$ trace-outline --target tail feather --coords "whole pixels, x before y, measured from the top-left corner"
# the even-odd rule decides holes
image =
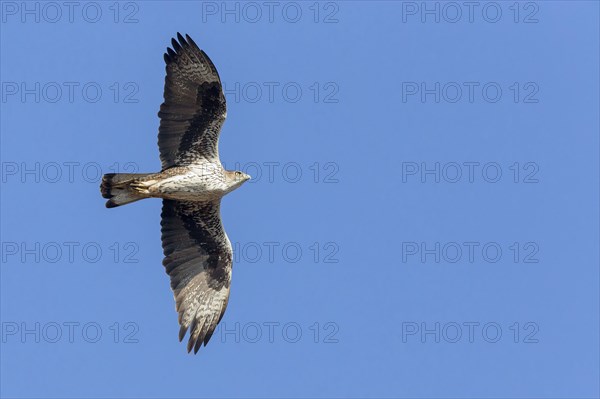
[[[111,173],[103,176],[100,188],[103,198],[109,199],[106,203],[106,208],[113,208],[140,200],[147,197],[131,188],[131,184],[148,175],[149,174],[134,174],[118,173],[120,174]]]

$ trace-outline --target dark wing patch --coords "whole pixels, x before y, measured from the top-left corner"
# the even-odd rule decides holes
[[[188,35],[184,38],[179,32],[177,36],[178,41],[172,39],[173,50],[169,47],[164,55],[166,66],[166,72],[163,103],[158,114],[161,119],[159,128],[158,143],[163,170],[173,166],[184,166],[196,163],[197,159],[218,160],[218,137],[226,116],[226,103],[219,75],[213,63]]]
[[[190,335],[187,347],[188,353],[193,348],[196,354],[202,344],[207,344],[224,313],[228,302],[232,267],[232,249],[221,223],[220,216],[220,200],[209,202],[195,202],[163,200],[162,221],[161,219],[162,244],[165,257],[163,263],[170,278],[179,317],[180,330],[179,337],[181,342],[189,328]]]

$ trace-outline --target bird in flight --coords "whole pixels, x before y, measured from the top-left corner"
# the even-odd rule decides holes
[[[226,103],[219,75],[213,63],[187,34],[184,38],[179,32],[165,54],[166,72],[163,103],[158,114],[160,121],[158,140],[162,169],[160,173],[140,174],[105,174],[101,186],[102,197],[107,198],[106,207],[113,208],[147,198],[161,198],[163,202],[161,218],[161,237],[164,256],[163,264],[170,278],[180,325],[179,340],[183,340],[189,329],[187,350],[197,352],[202,344],[207,344],[224,314],[228,302],[232,270],[232,247],[221,222],[220,211],[221,198],[251,178],[241,171],[224,170],[218,155],[218,142],[220,131],[226,117]]]

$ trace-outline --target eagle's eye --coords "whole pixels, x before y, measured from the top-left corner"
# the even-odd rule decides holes
[[[242,172],[238,171],[234,172],[236,173],[236,176],[240,177],[242,174]]]

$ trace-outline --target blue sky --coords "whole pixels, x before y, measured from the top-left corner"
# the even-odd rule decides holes
[[[244,397],[423,397],[590,398],[599,396],[599,34],[598,2],[417,2],[373,1],[240,3],[174,1],[42,3],[2,1],[1,6],[1,298],[1,397]],[[228,115],[220,141],[221,158],[227,168],[243,170],[256,178],[223,200],[224,224],[236,252],[231,297],[224,319],[208,346],[192,357],[177,340],[178,324],[167,275],[161,265],[160,200],[148,200],[116,209],[105,209],[98,187],[100,174],[118,171],[154,172],[160,168],[156,139],[164,75],[163,52],[176,32],[189,33],[215,62],[226,88]]]

